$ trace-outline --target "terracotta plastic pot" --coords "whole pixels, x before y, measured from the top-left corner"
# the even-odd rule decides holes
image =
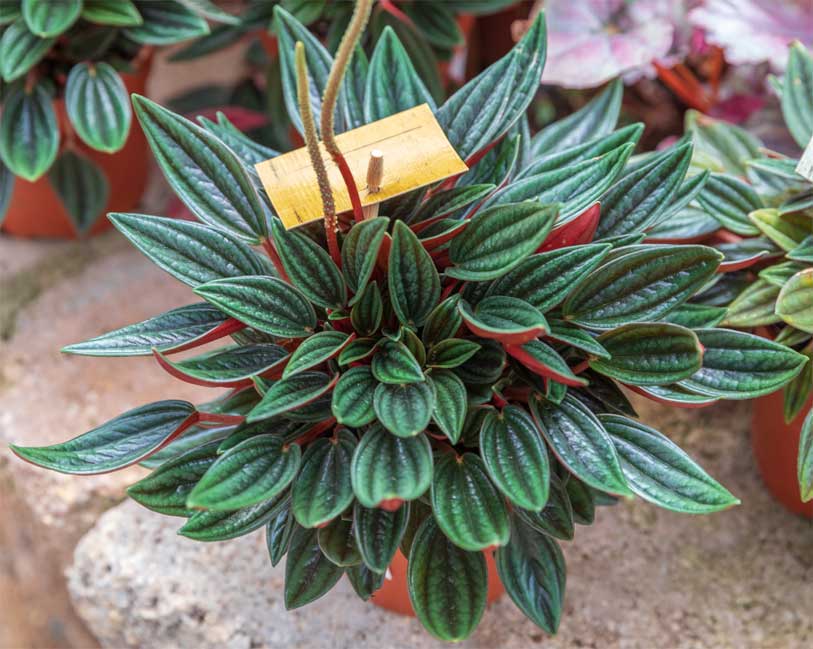
[[[399,549],[394,558],[389,569],[392,579],[385,579],[383,585],[371,598],[371,602],[378,606],[403,615],[415,616],[408,594],[407,581],[407,560]],[[488,585],[487,602],[491,603],[501,597],[505,591],[499,579],[492,554],[489,552],[485,554],[487,564],[488,578]]]
[[[2,228],[4,233],[24,237],[77,238],[77,234],[70,218],[50,183],[46,174],[33,183],[19,178],[15,178],[13,193]],[[112,154],[92,150],[76,138],[76,149],[101,167],[110,185],[109,198],[103,214],[114,211],[130,211],[137,206],[146,187],[148,172],[148,146],[139,125],[134,117],[127,141],[122,149]],[[133,74],[121,74],[128,92],[144,94],[152,63],[151,53],[147,51]],[[67,117],[63,99],[56,99],[54,105],[62,133],[66,133]],[[88,233],[96,234],[112,226],[104,216],[100,216]]]
[[[799,449],[801,428],[806,414],[813,406],[813,397],[801,412],[789,425],[785,423],[783,413],[783,390],[754,400],[752,428],[752,446],[763,481],[770,492],[784,507],[793,512],[808,518],[813,518],[813,501],[805,503],[801,501],[797,476],[797,460]]]

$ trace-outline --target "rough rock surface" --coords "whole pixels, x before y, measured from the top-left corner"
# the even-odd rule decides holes
[[[525,649],[529,647],[619,649],[803,649],[813,644],[813,526],[784,512],[765,493],[757,477],[747,438],[749,411],[747,405],[726,405],[702,411],[675,411],[640,403],[642,418],[666,431],[741,499],[744,505],[714,516],[696,517],[667,513],[640,501],[600,510],[596,525],[578,529],[576,539],[565,547],[569,570],[565,613],[558,636],[549,639],[524,618],[506,597],[488,609],[476,634],[461,646],[475,648]],[[151,513],[127,501],[105,514],[79,544],[69,575],[69,586],[76,608],[104,647],[201,648],[424,648],[445,646],[428,637],[415,620],[390,614],[358,600],[346,580],[323,599],[303,609],[287,613],[282,604],[283,567],[270,568],[261,532],[225,543],[199,544],[175,535],[181,520]]]

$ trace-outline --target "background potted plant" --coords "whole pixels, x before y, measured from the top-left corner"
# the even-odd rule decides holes
[[[179,533],[202,542],[230,539],[264,527],[272,564],[287,556],[284,598],[289,609],[304,605],[327,593],[344,574],[365,600],[378,591],[399,548],[408,559],[406,578],[410,602],[423,626],[442,640],[459,640],[473,632],[487,604],[490,554],[500,581],[517,607],[549,634],[560,624],[566,569],[558,543],[573,537],[575,524],[591,524],[597,506],[635,495],[673,511],[704,514],[732,506],[738,501],[665,436],[638,421],[621,385],[681,406],[771,392],[794,378],[807,358],[762,336],[713,327],[716,310],[688,304],[718,272],[724,255],[708,246],[640,244],[649,229],[687,204],[708,176],[685,178],[693,146],[688,141],[642,160],[629,157],[643,126],[616,128],[621,86],[613,84],[583,110],[530,137],[524,114],[538,86],[545,60],[545,27],[541,14],[514,50],[432,110],[469,171],[452,181],[383,202],[379,217],[334,213],[311,116],[318,114],[324,147],[335,160],[343,157],[333,138],[334,115],[354,126],[428,102],[425,87],[393,31],[384,30],[361,81],[345,72],[371,5],[361,1],[335,60],[282,8],[276,8],[277,31],[293,38],[279,53],[294,82],[285,89],[303,126],[326,203],[324,223],[287,231],[275,215],[250,164],[267,154],[238,132],[204,119],[200,126],[139,96],[135,110],[167,180],[201,223],[134,214],[111,214],[115,226],[154,262],[205,299],[67,348],[66,352],[102,356],[153,355],[163,369],[186,381],[230,390],[203,406],[171,399],[138,407],[62,445],[12,450],[28,462],[74,475],[106,472],[139,462],[155,470],[129,490],[132,497],[149,509],[187,519]],[[179,361],[173,354],[229,337],[231,344]],[[698,384],[714,395],[699,397],[689,390]]]
[[[734,271],[721,278],[700,301],[710,305],[722,305],[733,299],[723,320],[726,326],[759,330],[761,334],[793,348],[809,358],[813,357],[813,183],[795,171],[800,160],[768,150],[756,136],[738,127],[692,113],[687,118],[687,129],[696,136],[695,166],[713,171],[697,200],[698,209],[688,212],[681,226],[682,237],[713,241]],[[783,504],[793,511],[813,517],[813,455],[810,434],[799,444],[805,418],[813,405],[813,365],[809,362],[803,371],[779,393],[763,397],[754,403],[753,447],[766,485]],[[791,47],[786,74],[781,80],[774,79],[787,129],[801,148],[808,144],[813,134],[813,57],[798,42]],[[808,418],[806,431],[813,425]]]
[[[109,210],[127,210],[136,207],[147,180],[147,148],[142,133],[131,128],[132,114],[128,92],[144,93],[151,66],[151,47],[183,41],[210,32],[206,17],[227,22],[237,20],[209,3],[180,0],[59,0],[4,0],[0,5],[0,104],[0,221],[5,232],[18,235],[71,237],[101,230],[110,224],[98,218]]]
[[[192,114],[201,107],[200,101],[203,96],[212,113],[219,109],[228,115],[227,106],[247,109],[264,118],[265,124],[248,128],[254,139],[273,148],[285,150],[302,143],[297,121],[292,124],[282,98],[284,94],[282,64],[278,49],[280,41],[273,18],[274,7],[278,4],[320,41],[331,55],[335,52],[352,12],[353,4],[349,2],[319,2],[245,0],[239,12],[239,23],[217,25],[207,34],[172,54],[172,60],[180,61],[205,55],[249,37],[255,37],[246,50],[245,60],[248,71],[229,88],[219,86],[193,89],[187,96],[191,101],[172,102],[173,109]],[[404,0],[387,0],[374,5],[362,46],[369,56],[386,27],[394,31],[429,93],[435,101],[442,101],[450,89],[454,89],[508,51],[512,45],[509,27],[512,12],[525,15],[528,8],[513,0],[455,0],[439,3]]]

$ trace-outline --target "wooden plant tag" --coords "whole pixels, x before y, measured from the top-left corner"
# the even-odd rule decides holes
[[[357,186],[362,206],[367,206],[464,172],[468,169],[449,142],[427,104],[418,106],[336,136],[337,143],[344,155]],[[288,229],[323,218],[323,211],[317,179],[305,147],[259,163],[255,167],[277,214]],[[337,213],[352,209],[351,200],[338,168],[320,143],[333,194]],[[371,154],[374,149],[383,154],[384,164],[381,185],[377,192],[371,194],[367,188],[367,172]]]
[[[806,147],[800,160],[796,168],[796,172],[811,182],[813,182],[813,137]]]

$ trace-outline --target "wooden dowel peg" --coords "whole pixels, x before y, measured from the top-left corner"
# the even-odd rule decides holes
[[[383,152],[377,149],[373,149],[370,154],[368,165],[366,178],[367,182],[367,190],[368,194],[374,194],[380,191],[383,179],[384,165],[384,159]],[[363,207],[364,220],[374,218],[378,215],[379,203],[374,203]]]

